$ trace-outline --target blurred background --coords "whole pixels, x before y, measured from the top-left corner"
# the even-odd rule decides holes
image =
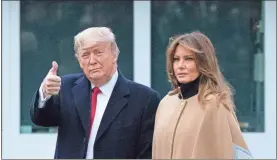
[[[54,59],[59,65],[58,74],[62,76],[70,73],[81,72],[77,61],[74,56],[73,39],[77,33],[91,26],[106,26],[111,28],[116,36],[120,52],[118,64],[121,71],[127,78],[146,85],[158,91],[163,98],[171,88],[167,80],[165,69],[165,51],[170,37],[175,35],[193,31],[200,31],[206,34],[214,44],[222,72],[235,89],[235,102],[237,109],[237,114],[240,126],[250,150],[255,158],[276,158],[276,1],[270,1],[187,1],[87,1],[28,1],[2,1],[3,35],[2,72],[3,76],[2,139],[3,143],[2,150],[3,158],[53,158],[56,140],[56,128],[49,128],[39,127],[31,123],[29,112],[29,105],[34,93],[51,67],[51,63]]]

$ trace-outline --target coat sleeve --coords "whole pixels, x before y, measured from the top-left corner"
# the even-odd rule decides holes
[[[55,96],[53,96],[45,102],[45,106],[43,108],[39,108],[39,91],[36,91],[36,92],[33,97],[32,101],[30,105],[30,116],[33,123],[39,126],[48,127],[54,126],[58,126],[59,125],[60,109],[60,100],[59,95]]]
[[[147,106],[145,107],[143,112],[142,119],[141,130],[140,135],[138,139],[137,156],[136,158],[141,159],[151,159],[152,155],[152,145],[154,128],[155,118],[156,111],[160,101],[160,95],[156,92],[154,92],[149,98]]]
[[[153,137],[152,152],[152,159],[157,159],[157,155],[156,157],[157,153],[156,151],[157,149],[156,144],[157,146],[157,141],[156,139],[157,135],[156,124],[159,119],[159,111],[161,107],[161,102],[160,102],[157,109],[155,117],[155,121],[154,130]]]
[[[201,121],[198,131],[192,154],[192,158],[201,158],[224,159],[233,159],[234,155],[232,139],[232,137],[230,129],[228,122],[228,114],[232,114],[223,105],[219,105],[218,106],[216,102],[212,102],[214,103],[211,103],[205,107],[205,113]]]

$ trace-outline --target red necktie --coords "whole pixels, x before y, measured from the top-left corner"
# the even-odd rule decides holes
[[[90,138],[90,134],[91,130],[94,120],[96,109],[97,99],[97,95],[102,92],[101,91],[98,87],[96,87],[93,89],[93,93],[91,95],[91,110],[90,114],[91,112],[90,119],[90,125],[89,136]]]

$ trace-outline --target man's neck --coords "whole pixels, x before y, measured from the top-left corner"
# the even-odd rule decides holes
[[[97,80],[91,81],[92,84],[96,87],[100,87],[104,85],[109,82],[116,71],[116,69],[114,69],[112,73],[113,74],[111,74],[107,77]]]

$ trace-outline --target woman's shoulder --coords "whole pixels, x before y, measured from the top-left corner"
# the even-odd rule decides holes
[[[160,104],[166,104],[171,103],[175,101],[178,101],[179,100],[178,95],[179,94],[168,94],[170,93],[167,94],[161,99]]]
[[[223,114],[227,115],[228,113],[228,115],[232,113],[233,111],[233,109],[228,106],[227,105],[225,101],[224,103],[221,99],[220,101],[218,94],[210,94],[206,96],[205,95],[204,101],[204,105],[203,103],[205,110],[205,112],[207,112],[211,114]]]
[[[157,121],[164,119],[164,117],[168,117],[171,114],[174,109],[173,108],[177,107],[178,99],[178,95],[168,95],[168,94],[164,96],[161,100],[158,107],[156,114],[156,120],[159,120]]]
[[[211,125],[215,127],[213,128],[219,128],[224,124],[228,124],[228,128],[229,126],[230,120],[233,121],[237,118],[234,117],[236,117],[233,111],[229,110],[229,108],[227,107],[219,100],[217,95],[208,95],[210,96],[205,98],[208,98],[203,106],[204,109],[203,110],[202,125],[206,126],[206,125],[210,126]]]
[[[164,108],[170,107],[174,107],[174,104],[177,104],[179,101],[178,94],[170,94],[170,92],[168,92],[161,100],[159,104],[158,110],[160,110]]]

